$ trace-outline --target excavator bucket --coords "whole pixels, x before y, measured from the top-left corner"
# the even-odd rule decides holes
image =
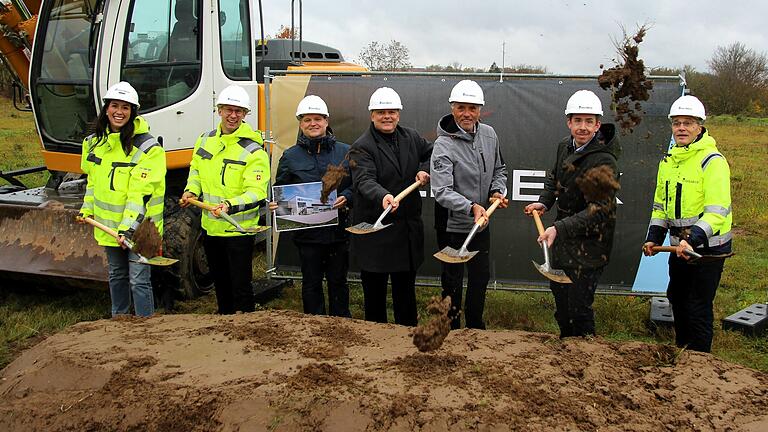
[[[12,204],[0,204],[0,280],[7,279],[26,281],[42,281],[54,278],[69,286],[78,287],[86,287],[105,284],[107,280],[107,262],[103,247],[97,245],[93,238],[93,227],[75,223],[76,210],[54,205],[43,207]]]

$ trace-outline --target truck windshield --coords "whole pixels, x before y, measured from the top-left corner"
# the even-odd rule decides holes
[[[92,90],[94,51],[103,0],[54,0],[50,2],[44,2],[40,17],[33,56],[30,89],[40,130],[46,149],[56,151],[75,152],[79,151],[79,145],[86,134],[88,124],[97,115]]]

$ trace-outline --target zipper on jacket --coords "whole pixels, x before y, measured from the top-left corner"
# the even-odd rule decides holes
[[[109,173],[110,185],[110,190],[115,191],[114,184],[114,175],[117,167],[130,167],[136,165],[132,163],[120,162],[112,162],[112,167]]]
[[[481,150],[479,151],[481,162],[482,160],[483,168],[483,172],[487,172],[486,164],[484,159],[484,155],[481,148]]]
[[[223,163],[221,171],[221,184],[225,186],[225,175],[226,169],[229,164],[243,165],[245,167],[246,163],[241,161],[228,159],[223,159]]]
[[[675,209],[675,218],[677,219],[681,219],[682,217],[681,213],[682,195],[682,187],[683,187],[682,183],[677,182],[676,186]]]
[[[668,212],[669,206],[669,183],[668,179],[665,183],[665,209],[664,207],[665,212]]]

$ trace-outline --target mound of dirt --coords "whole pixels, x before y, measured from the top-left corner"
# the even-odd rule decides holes
[[[452,330],[439,349],[431,353],[418,353],[409,336],[410,328],[338,318],[308,316],[292,312],[269,311],[229,316],[169,315],[140,320],[108,320],[78,324],[68,331],[52,336],[24,353],[0,373],[0,431],[74,431],[131,430],[153,431],[318,430],[334,431],[555,430],[768,430],[768,375],[716,359],[710,355],[677,350],[669,346],[576,339],[562,341],[552,335],[517,331]]]

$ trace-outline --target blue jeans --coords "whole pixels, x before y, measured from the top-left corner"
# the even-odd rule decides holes
[[[109,273],[109,285],[112,305],[111,310],[112,316],[129,314],[132,296],[136,316],[151,316],[154,312],[154,301],[151,283],[151,270],[149,265],[137,263],[138,256],[131,252],[118,247],[109,247],[105,247],[108,261]]]

